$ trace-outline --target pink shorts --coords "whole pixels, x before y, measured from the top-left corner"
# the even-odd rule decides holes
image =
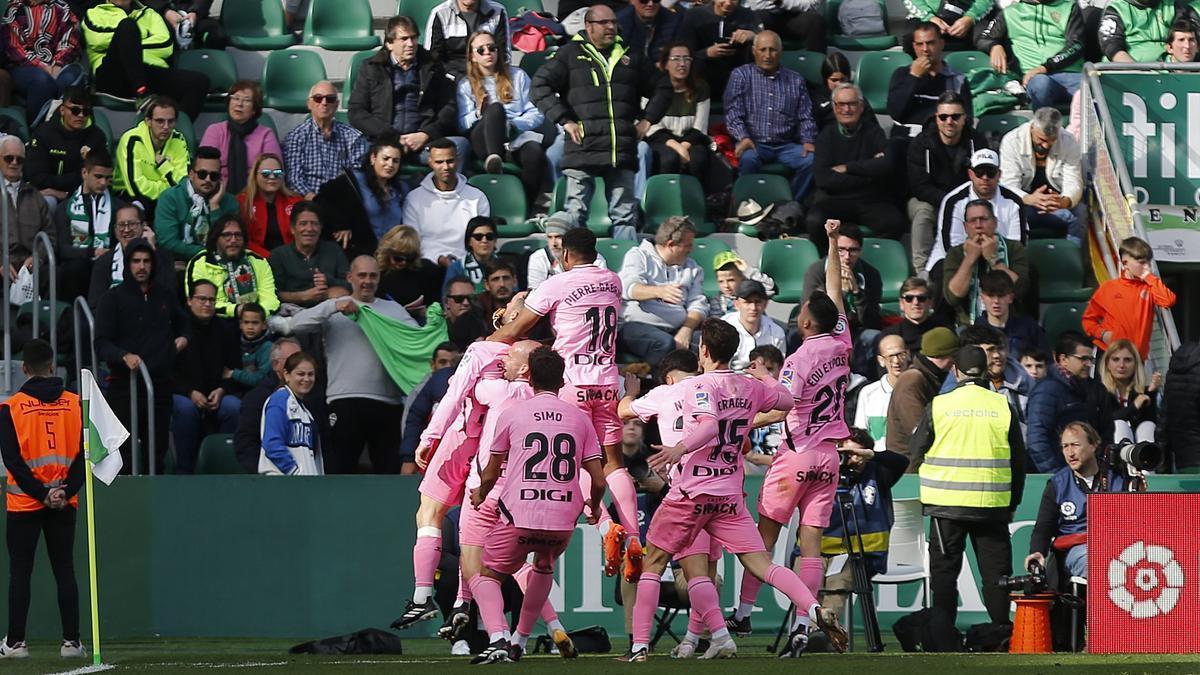
[[[418,490],[421,494],[447,506],[462,504],[466,480],[470,471],[470,464],[477,452],[479,441],[479,437],[469,438],[462,431],[451,430],[442,440],[427,468]]]
[[[683,557],[681,552],[711,553],[710,549],[691,551],[702,532],[707,532],[713,542],[736,554],[765,551],[765,546],[754,521],[748,514],[743,495],[728,496],[696,495],[698,496],[664,500],[655,512],[648,529],[647,540],[656,547],[670,553],[677,558]]]
[[[577,386],[565,383],[559,392],[559,399],[574,405],[589,415],[601,446],[608,446],[621,444],[623,425],[617,413],[617,409],[620,396],[618,385],[593,385]]]
[[[525,564],[529,553],[535,553],[535,567],[539,567],[536,560],[549,558],[552,567],[553,563],[566,549],[574,531],[556,531],[536,530],[516,527],[510,524],[502,523],[492,530],[484,547],[483,564],[486,568],[502,574],[514,574]]]
[[[676,560],[681,560],[688,557],[698,555],[706,555],[710,563],[719,560],[722,554],[721,545],[704,530],[697,532],[692,544],[681,551],[677,552],[674,556]]]
[[[794,510],[800,508],[800,524],[824,528],[829,524],[839,478],[839,457],[834,443],[827,442],[801,452],[783,450],[775,459],[764,477],[758,501],[758,510],[761,515],[782,524],[788,523]]]
[[[499,516],[496,499],[488,499],[484,501],[477,510],[470,503],[464,502],[461,509],[459,520],[459,546],[470,546],[483,547],[487,542],[491,533],[499,521]]]

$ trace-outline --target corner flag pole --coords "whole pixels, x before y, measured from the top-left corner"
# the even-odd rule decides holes
[[[90,418],[89,413],[90,401],[85,398],[82,402],[83,410],[83,439],[85,466],[89,576],[93,655],[93,663],[97,666],[102,664],[98,604],[98,587],[94,514],[93,479],[90,446]]]

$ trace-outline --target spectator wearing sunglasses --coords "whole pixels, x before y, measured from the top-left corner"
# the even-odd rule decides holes
[[[34,186],[40,190],[52,213],[57,204],[81,186],[81,169],[88,151],[94,148],[107,148],[107,138],[92,121],[92,97],[84,86],[71,86],[63,94],[63,100],[52,119],[36,127],[29,145],[27,174]]]
[[[893,324],[882,331],[882,336],[897,335],[903,338],[907,350],[915,355],[920,349],[924,334],[936,327],[952,327],[951,321],[933,311],[936,296],[928,281],[919,277],[911,277],[903,283],[900,290],[900,304],[901,320],[897,323]]]
[[[381,274],[378,295],[399,303],[415,315],[419,315],[420,309],[443,299],[444,268],[423,257],[421,238],[416,229],[407,225],[398,225],[383,236],[375,254]],[[465,298],[459,303],[443,303],[447,319],[451,321],[466,310],[474,288],[457,287],[452,279],[446,286],[448,293],[454,293],[459,298]]]
[[[308,200],[314,199],[321,186],[361,161],[368,148],[368,141],[359,130],[335,118],[339,97],[333,84],[325,79],[314,84],[310,89],[307,104],[310,116],[286,135],[284,146],[284,159],[288,187]]]
[[[35,239],[40,231],[47,233],[54,244],[56,239],[56,233],[46,202],[36,188],[24,179],[25,147],[18,137],[10,135],[0,136],[0,172],[3,176],[4,197],[8,199],[10,226],[9,238],[10,274],[15,280],[17,271],[23,266],[32,270],[32,255]]]
[[[340,246],[333,242],[321,239],[322,223],[318,205],[310,201],[298,201],[290,210],[289,243],[273,248],[269,259],[279,301],[308,308],[329,298],[349,295],[350,285],[347,279],[350,264]]]
[[[159,244],[168,250],[179,261],[186,261],[204,250],[204,243],[212,225],[225,216],[237,216],[239,208],[236,199],[226,192],[220,170],[220,150],[210,146],[200,146],[197,151],[186,180],[182,181],[163,192],[155,212],[154,227]]]
[[[931,281],[940,283],[942,264],[948,250],[966,241],[965,212],[967,204],[976,200],[984,200],[991,203],[993,214],[997,222],[997,232],[1000,237],[1025,243],[1028,239],[1028,226],[1021,196],[1003,185],[998,153],[990,149],[985,148],[975,151],[971,156],[967,181],[945,195],[939,207],[936,234],[925,268]]]
[[[249,183],[237,196],[241,218],[247,226],[247,248],[264,257],[268,257],[273,249],[291,243],[293,235],[289,226],[294,208],[303,199],[284,186],[284,173],[282,161],[278,155],[267,153],[258,156],[252,167]]]
[[[282,150],[274,129],[259,123],[263,108],[263,92],[255,81],[242,80],[233,84],[228,91],[227,120],[208,125],[199,144],[215,147],[222,151],[221,170],[229,192],[235,194],[241,193],[254,178],[254,165],[259,157],[267,153],[282,158]]]
[[[629,49],[638,53],[651,62],[658,62],[664,47],[677,39],[682,23],[684,11],[681,7],[678,11],[673,7],[663,7],[661,0],[633,0],[629,4],[621,7],[616,11],[619,33]]]
[[[454,329],[455,324],[461,320],[470,321],[470,319],[465,319],[471,308],[471,300],[473,296],[473,284],[464,277],[451,280],[447,287],[447,291],[442,300],[446,320],[451,339],[462,351],[475,339],[469,335],[469,331],[458,331]],[[463,332],[464,334],[456,339],[454,333]]]
[[[446,270],[443,292],[447,291],[450,280],[460,277],[466,277],[474,284],[476,292],[482,292],[484,288],[484,270],[487,264],[496,258],[497,229],[493,219],[486,216],[476,216],[468,221],[464,241],[467,254],[460,260],[455,260]]]

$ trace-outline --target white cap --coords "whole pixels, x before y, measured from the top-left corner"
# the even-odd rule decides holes
[[[987,165],[999,168],[999,155],[994,151],[986,148],[975,151],[970,158],[970,164],[972,169]]]

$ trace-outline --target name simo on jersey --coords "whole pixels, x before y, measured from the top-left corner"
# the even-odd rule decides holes
[[[841,367],[846,367],[848,363],[848,356],[844,354],[835,357],[814,370],[810,372],[809,376],[805,382],[807,386],[816,386],[824,376],[834,369]]]

